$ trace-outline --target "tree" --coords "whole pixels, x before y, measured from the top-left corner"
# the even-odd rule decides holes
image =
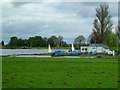
[[[24,43],[23,39],[19,38],[21,39],[18,39],[17,47],[18,46],[24,46],[23,43]]]
[[[36,47],[44,47],[44,41],[42,37],[40,36],[34,36],[36,37],[31,37],[28,39],[29,45],[29,46]]]
[[[108,37],[107,36],[106,42],[107,46],[112,47],[116,47],[117,49],[118,43],[118,38],[116,34],[117,33],[111,32],[110,33]]]
[[[56,40],[56,44],[57,46],[55,47],[59,48],[62,47],[63,40],[63,36],[58,36],[58,38]]]
[[[4,46],[4,41],[1,41],[1,45]]]
[[[58,38],[57,37],[53,35],[54,36],[51,36],[48,40],[48,44],[49,44],[53,47],[55,47],[56,46],[58,42]]]
[[[87,44],[91,44],[94,43],[95,40],[92,32],[88,37],[87,42]]]
[[[81,44],[79,45],[84,44],[85,44],[85,37],[83,35],[79,35],[76,39],[75,37],[74,44]]]
[[[96,11],[96,18],[94,20],[93,26],[94,25],[92,36],[92,40],[95,40],[92,42],[97,43],[105,43],[106,41],[106,36],[107,38],[110,33],[112,29],[113,24],[111,18],[110,14],[109,16],[109,10],[108,12],[109,6],[105,4],[102,5],[99,5],[101,6],[97,8]]]
[[[44,44],[43,46],[44,42],[41,36],[35,36],[34,38],[34,42],[36,47],[44,47]]]
[[[68,47],[68,44],[64,41],[63,40],[62,46],[64,47]]]
[[[76,39],[75,37],[74,43],[78,50],[79,48],[80,50],[80,45],[86,44],[85,43],[85,37],[83,35],[79,35]]]
[[[11,37],[9,45],[11,46],[9,47],[17,47],[18,42],[18,38],[16,37]]]
[[[48,39],[48,44],[49,44],[53,47],[57,46],[55,47],[60,48],[63,44],[64,40],[63,42],[63,36],[58,36],[58,37],[54,35],[52,36]],[[65,46],[65,43],[64,44]]]
[[[48,45],[48,38],[46,37],[43,38],[44,42],[44,46],[47,47]]]
[[[59,46],[62,46],[63,40],[63,36],[58,36],[58,42]]]
[[[119,20],[118,26],[116,28],[116,33],[118,37],[118,41],[120,46],[120,22]]]

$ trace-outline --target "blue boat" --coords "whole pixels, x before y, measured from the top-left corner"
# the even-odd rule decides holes
[[[81,53],[81,51],[80,50],[77,50],[69,52],[66,54],[75,55],[80,55]]]
[[[52,52],[52,56],[57,55],[64,55],[65,53],[66,52],[62,50],[59,50]]]
[[[97,52],[95,51],[91,51],[90,54],[97,54]]]

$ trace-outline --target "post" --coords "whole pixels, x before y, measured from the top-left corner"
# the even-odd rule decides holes
[[[113,55],[114,56],[115,56],[115,52],[114,49],[112,53]]]

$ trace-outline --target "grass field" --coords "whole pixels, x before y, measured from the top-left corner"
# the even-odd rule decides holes
[[[116,59],[93,59],[83,58],[85,59],[79,58],[73,59],[72,57],[71,59],[65,58],[26,58],[8,57],[3,57],[2,60],[2,76],[3,74],[2,81],[2,87],[5,88],[117,88],[118,86],[118,64],[118,60]]]

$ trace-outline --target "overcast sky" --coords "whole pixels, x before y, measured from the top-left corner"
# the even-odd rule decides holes
[[[73,43],[74,40],[77,36],[82,35],[86,38],[91,34],[93,26],[93,22],[95,17],[96,12],[95,9],[101,4],[97,2],[44,2],[44,0],[43,1],[35,3],[25,2],[27,3],[15,2],[10,2],[6,3],[4,2],[2,6],[2,30],[2,39],[0,39],[5,41],[5,43],[8,43],[10,39],[10,37],[15,36],[19,37],[20,38],[28,38],[33,36],[37,36],[48,37],[48,38],[53,35],[62,35],[67,43]],[[109,6],[109,11],[112,17],[114,27],[117,26],[118,20],[118,3],[116,2],[110,2],[112,3],[107,3]]]

